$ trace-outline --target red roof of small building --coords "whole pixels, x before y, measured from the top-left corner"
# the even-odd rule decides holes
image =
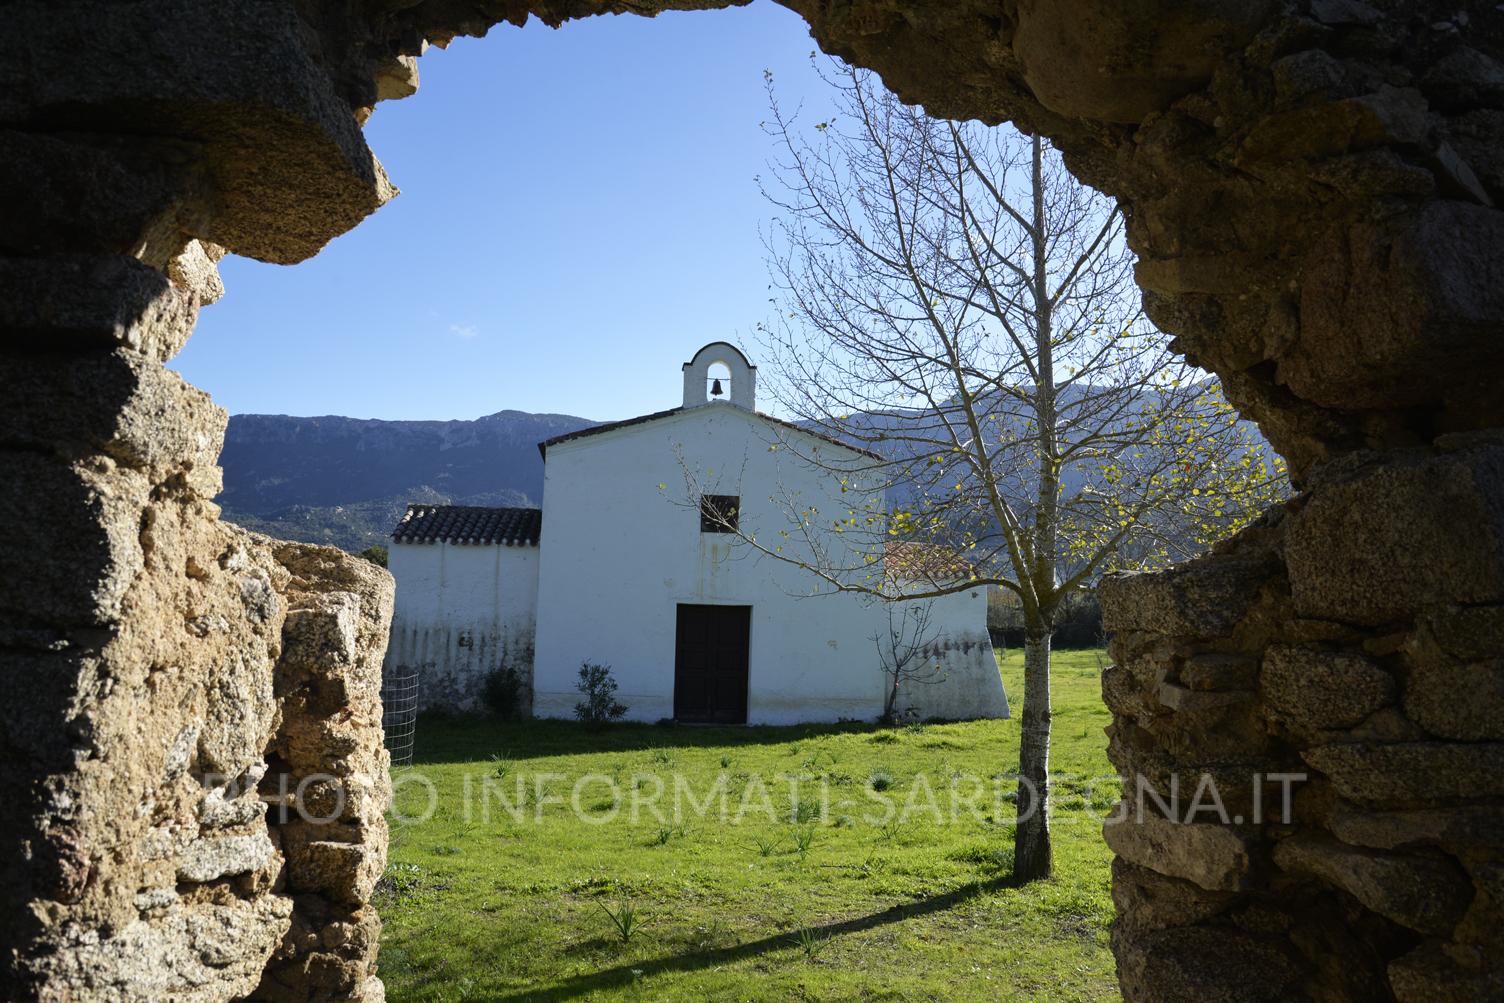
[[[943,545],[908,541],[888,540],[885,545],[884,570],[890,579],[903,579],[950,583],[969,580],[975,576],[975,569],[956,551]]]

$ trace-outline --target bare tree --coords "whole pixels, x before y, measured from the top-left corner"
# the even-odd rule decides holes
[[[1114,568],[1151,566],[1195,551],[1260,511],[1286,484],[1256,435],[1222,399],[1216,383],[1176,359],[1164,338],[1141,314],[1120,213],[1109,201],[1074,181],[1049,145],[1010,129],[937,121],[898,101],[865,72],[838,66],[825,75],[837,89],[839,112],[805,138],[780,108],[768,77],[771,118],[765,125],[781,150],[765,193],[781,213],[767,239],[778,319],[761,327],[771,387],[779,409],[807,429],[880,454],[884,459],[835,458],[793,433],[774,444],[863,487],[838,512],[785,498],[789,522],[776,539],[743,533],[751,547],[802,564],[833,591],[858,591],[900,602],[994,583],[1019,597],[1026,635],[1015,866],[1022,881],[1048,876],[1053,866],[1049,830],[1050,654],[1055,618],[1067,596]],[[893,542],[943,547],[963,557],[969,572],[911,576],[898,588],[882,566]],[[844,537],[840,548],[825,544],[832,529]]]
[[[878,633],[874,638],[880,665],[887,683],[883,721],[896,724],[904,714],[897,705],[904,686],[927,685],[944,682],[943,670],[932,657],[937,638],[931,627],[933,600],[923,600],[909,603],[886,603],[886,630]]]

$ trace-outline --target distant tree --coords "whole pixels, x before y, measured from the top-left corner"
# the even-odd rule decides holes
[[[388,548],[381,545],[373,545],[359,552],[357,556],[383,568],[388,568]]]
[[[887,457],[855,467],[790,435],[776,445],[807,462],[879,489],[834,513],[790,503],[780,541],[740,534],[753,547],[805,566],[832,589],[898,600],[934,597],[984,584],[998,585],[1017,599],[1024,627],[1025,664],[1014,875],[1025,881],[1049,876],[1050,642],[1067,599],[1111,569],[1152,567],[1191,553],[1240,526],[1288,488],[1282,468],[1222,397],[1217,383],[1176,358],[1163,335],[1142,317],[1121,215],[1110,201],[1077,183],[1048,144],[1005,128],[939,121],[899,101],[864,71],[842,67],[827,75],[837,89],[839,113],[806,138],[780,109],[769,76],[770,132],[781,149],[774,182],[763,189],[781,214],[767,240],[779,319],[763,326],[770,388],[783,412],[806,427]],[[896,588],[882,566],[893,542],[947,546],[965,557],[970,574],[921,576]],[[821,541],[834,528],[849,545],[832,548]]]

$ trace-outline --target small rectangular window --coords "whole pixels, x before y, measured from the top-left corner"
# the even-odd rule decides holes
[[[700,505],[701,531],[709,533],[730,533],[738,530],[739,496],[719,495],[702,495]]]

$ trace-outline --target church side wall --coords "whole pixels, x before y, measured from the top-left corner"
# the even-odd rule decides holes
[[[980,587],[928,600],[912,601],[928,607],[927,629],[922,636],[924,646],[913,677],[901,681],[895,713],[921,719],[933,717],[956,720],[1010,717],[1010,710],[991,641],[986,629],[987,587]]]
[[[513,666],[531,682],[540,549],[529,546],[439,544],[392,544],[389,554],[390,569],[397,580],[397,595],[386,665],[418,669],[420,707],[464,711],[482,710],[481,693],[486,675],[496,668]]]
[[[875,718],[883,711],[884,679],[876,647],[880,610],[870,601],[852,594],[809,596],[814,578],[788,562],[757,554],[728,535],[701,533],[694,498],[701,493],[741,495],[743,529],[771,542],[788,523],[784,510],[768,496],[796,496],[829,512],[850,504],[858,489],[837,501],[831,476],[794,458],[787,449],[769,450],[777,433],[755,416],[728,405],[708,405],[677,416],[551,447],[546,466],[534,710],[540,716],[569,717],[579,696],[574,685],[582,662],[609,664],[631,719],[652,721],[673,716],[676,606],[682,603],[751,605],[748,720],[752,724]],[[979,605],[974,629],[985,637],[985,610]]]

